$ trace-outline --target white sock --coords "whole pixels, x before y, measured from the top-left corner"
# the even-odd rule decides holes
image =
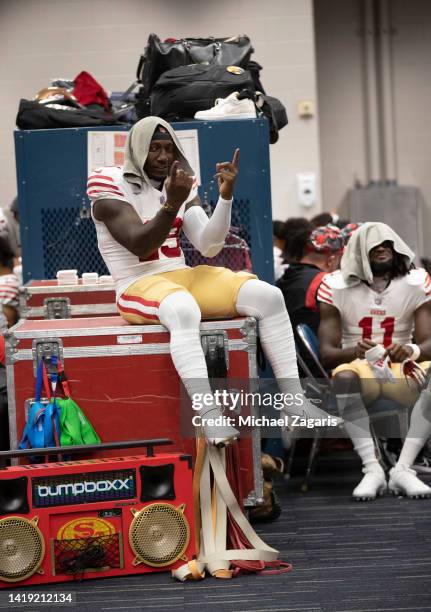
[[[429,389],[422,391],[413,409],[411,417],[409,430],[398,460],[396,466],[411,466],[414,462],[418,454],[425,444],[427,440],[431,435],[431,393]]]
[[[286,404],[285,411],[289,414],[294,415],[298,414],[317,419],[327,418],[327,413],[313,405],[304,397],[303,392],[299,379],[296,357],[296,350],[290,318],[286,309],[283,295],[280,289],[265,282],[255,279],[250,279],[241,286],[238,294],[236,308],[239,314],[247,316],[253,316],[259,320],[259,335],[264,352],[269,361],[282,393],[299,397],[303,399],[290,405]]]
[[[205,394],[208,400],[211,395],[214,402],[207,402],[197,414],[213,419],[221,415],[221,408],[216,402],[209,382],[205,356],[201,345],[199,328],[201,319],[201,313],[198,305],[192,295],[185,291],[178,291],[168,295],[160,304],[158,312],[159,320],[170,332],[170,350],[174,365],[190,397],[202,398]],[[207,438],[212,440],[224,437],[226,428],[204,426],[204,431]]]
[[[201,313],[197,303],[188,292],[178,291],[168,295],[160,304],[158,314],[160,321],[170,332],[170,344],[171,354],[174,365],[185,385],[189,379],[202,379],[206,382],[202,388],[206,390],[210,389],[205,358],[200,342],[200,335],[199,330],[201,318]]]
[[[370,429],[370,419],[360,393],[353,393],[349,394],[336,394],[337,404],[340,416],[344,419],[344,427],[352,441],[355,450],[361,459],[364,466],[368,466],[378,462]]]

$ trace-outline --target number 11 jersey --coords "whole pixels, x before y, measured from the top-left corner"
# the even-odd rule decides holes
[[[347,285],[343,279],[340,271],[328,274],[323,279],[318,291],[318,300],[336,307],[340,312],[342,327],[342,348],[354,347],[360,340],[369,339],[386,347],[393,343],[405,344],[411,342],[414,328],[414,313],[423,304],[431,299],[431,278],[424,269],[413,269],[405,276],[392,279],[387,288],[383,292],[378,293],[372,289],[364,282],[360,281],[355,285]]]

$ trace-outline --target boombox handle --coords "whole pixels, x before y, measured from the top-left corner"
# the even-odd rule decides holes
[[[146,447],[147,457],[154,457],[154,446],[171,445],[173,441],[166,438],[161,438],[157,439],[120,441],[96,444],[92,445],[83,445],[56,447],[48,447],[37,449],[21,449],[9,451],[0,451],[0,470],[6,466],[6,460],[13,458],[33,456],[64,455],[76,454],[104,450],[112,450],[126,448]]]

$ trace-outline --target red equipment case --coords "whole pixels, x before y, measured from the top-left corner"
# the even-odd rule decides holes
[[[84,284],[80,278],[77,285],[60,284],[58,280],[32,280],[20,288],[20,313],[22,318],[31,319],[56,319],[95,316],[112,316],[117,314],[115,291],[113,282],[103,283]]]
[[[78,460],[45,464],[16,466],[0,469],[0,589],[46,583],[172,570],[192,559],[196,552],[192,482],[192,463],[190,455],[151,453],[141,456],[127,456],[108,459]]]
[[[22,320],[6,333],[6,353],[9,407],[9,424],[11,447],[16,448],[23,432],[29,400],[34,397],[35,369],[38,359],[55,354],[63,363],[73,398],[87,415],[103,442],[165,437],[174,441],[174,450],[195,455],[196,445],[193,432],[185,433],[180,408],[181,385],[170,355],[168,331],[161,325],[129,325],[119,316],[98,318],[54,320]],[[253,391],[257,384],[256,347],[256,321],[252,318],[238,318],[234,320],[203,322],[201,326],[201,340],[205,351],[219,346],[224,350],[228,367],[226,385],[232,378],[234,388],[238,379],[249,381],[248,391]],[[249,429],[239,442],[240,458],[240,485],[245,505],[250,506],[260,502],[262,497],[262,479],[260,455],[260,430],[255,427]],[[113,456],[113,450],[96,456]]]

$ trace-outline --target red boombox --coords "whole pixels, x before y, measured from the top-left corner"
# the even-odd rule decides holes
[[[0,469],[0,588],[112,576],[143,573],[174,569],[192,558],[195,553],[195,542],[191,456],[177,453],[153,454],[153,445],[172,443],[165,439],[66,448],[61,451],[73,454],[86,451],[130,447],[147,447],[147,455],[17,466]],[[0,453],[0,459],[23,455],[58,454],[59,449],[31,450]]]

